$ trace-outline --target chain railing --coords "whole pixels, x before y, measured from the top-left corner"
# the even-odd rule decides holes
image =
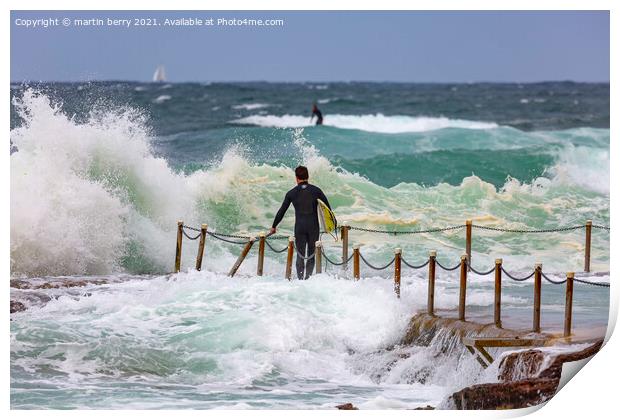
[[[398,235],[407,235],[418,234],[435,233],[448,231],[461,229],[466,227],[464,225],[457,225],[441,228],[431,228],[423,230],[407,231],[399,231],[383,230],[350,226],[350,230],[362,231],[363,232],[376,233]]]
[[[589,220],[583,225],[545,229],[513,229],[476,225],[469,220],[463,225],[450,226],[443,228],[434,228],[411,231],[393,231],[365,228],[345,225],[341,227],[342,257],[340,261],[333,260],[326,253],[320,240],[316,244],[315,251],[310,255],[302,254],[295,245],[294,237],[258,234],[259,252],[257,275],[262,275],[265,246],[277,255],[287,251],[286,278],[291,280],[292,261],[295,254],[299,260],[306,262],[315,258],[317,274],[322,272],[322,258],[325,258],[327,264],[343,267],[345,274],[348,263],[353,260],[353,275],[356,280],[360,280],[360,261],[373,270],[382,271],[394,266],[394,290],[400,298],[401,263],[412,270],[420,270],[428,266],[429,285],[428,312],[433,315],[436,266],[447,272],[455,271],[460,268],[459,297],[459,319],[465,320],[465,308],[467,280],[467,273],[471,272],[482,277],[495,274],[495,324],[501,329],[500,304],[502,274],[516,282],[524,282],[534,277],[534,332],[540,332],[540,289],[541,278],[554,285],[566,285],[566,296],[565,335],[570,335],[572,311],[573,282],[588,286],[609,288],[610,284],[606,282],[599,282],[576,278],[573,272],[569,272],[563,280],[555,280],[542,271],[542,264],[536,264],[534,271],[525,276],[518,276],[505,269],[501,259],[496,260],[495,266],[487,270],[476,270],[471,263],[471,230],[476,229],[500,232],[517,233],[544,233],[573,231],[586,228],[585,251],[585,271],[589,273],[590,263],[591,233],[593,228],[610,231],[609,226],[595,225]],[[354,246],[352,255],[348,254],[348,231],[353,230],[372,233],[401,235],[408,234],[420,234],[453,231],[466,228],[466,253],[461,258],[459,263],[451,267],[440,263],[436,258],[436,251],[431,251],[429,259],[418,265],[409,263],[403,256],[400,248],[395,249],[394,257],[382,265],[373,264],[361,253],[358,246]],[[180,271],[182,242],[183,237],[192,241],[200,239],[196,270],[201,269],[205,241],[207,236],[226,243],[237,245],[244,245],[242,252],[228,275],[232,277],[245,259],[257,238],[252,236],[217,232],[208,230],[206,223],[199,228],[185,225],[179,220],[177,235],[177,247],[175,263],[175,272]],[[277,249],[271,244],[271,240],[287,239],[288,243],[285,248]],[[198,232],[192,236],[188,231]]]
[[[391,259],[388,263],[382,266],[376,266],[372,264],[360,253],[359,256],[362,261],[369,267],[372,269],[377,271],[381,271],[386,269],[390,267],[395,261],[395,257]]]
[[[353,257],[353,254],[349,256],[347,260],[338,262],[334,261],[328,257],[324,250],[322,250],[322,255],[326,260],[326,261],[335,266],[342,266],[350,262]]]

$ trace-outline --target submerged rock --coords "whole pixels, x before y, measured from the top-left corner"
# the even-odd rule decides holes
[[[10,313],[12,313],[24,311],[26,310],[26,307],[22,302],[10,300]]]

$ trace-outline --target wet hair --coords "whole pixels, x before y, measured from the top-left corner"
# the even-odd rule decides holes
[[[304,180],[308,180],[309,176],[308,170],[307,167],[303,166],[298,166],[295,170],[295,174],[296,178],[303,181]]]

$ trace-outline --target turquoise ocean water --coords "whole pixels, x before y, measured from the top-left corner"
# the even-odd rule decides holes
[[[233,281],[224,276],[239,253],[239,246],[208,239],[202,273],[192,270],[197,244],[184,242],[182,274],[170,277],[174,259],[177,219],[195,227],[205,222],[216,232],[254,235],[269,227],[285,192],[293,185],[292,167],[308,165],[312,181],[325,191],[340,221],[359,227],[395,231],[458,225],[471,218],[478,225],[516,229],[546,229],[583,224],[587,218],[609,227],[609,85],[576,83],[427,85],[366,83],[246,84],[160,84],[108,82],[11,86],[11,276],[34,284],[67,275],[71,279],[106,279],[106,283],[77,288],[11,290],[12,299],[24,302],[29,309],[11,315],[11,404],[13,408],[320,408],[350,401],[364,408],[400,408],[439,403],[452,391],[481,379],[483,373],[464,355],[439,358],[429,349],[398,347],[409,317],[426,305],[426,271],[405,270],[400,301],[394,297],[389,273],[362,268],[363,281],[354,283],[331,265],[307,282],[284,282],[284,255],[267,252],[264,278],[255,277],[255,249]],[[501,256],[508,270],[523,276],[538,262],[557,280],[566,272],[583,270],[584,230],[529,235],[474,230],[472,265],[486,271]],[[436,248],[440,262],[453,266],[464,251],[464,230],[400,236],[351,231],[351,239],[375,265],[387,262],[399,246],[408,261],[419,265]],[[610,289],[576,285],[574,326],[581,328],[606,325]],[[508,325],[530,325],[531,283],[508,282],[503,297]],[[475,315],[492,317],[493,278],[471,275],[468,300]],[[543,290],[543,328],[561,329],[564,287],[545,283]],[[609,282],[609,231],[594,229],[592,266],[597,280]],[[449,311],[457,306],[458,284],[455,274],[439,273],[437,305]],[[324,126],[311,126],[309,109],[314,100],[325,115]],[[340,244],[323,236],[327,254],[337,259]],[[294,222],[291,210],[278,231],[289,235]],[[281,249],[287,242],[274,239],[273,246]]]

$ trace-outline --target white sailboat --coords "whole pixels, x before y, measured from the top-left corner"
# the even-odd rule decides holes
[[[156,69],[154,74],[153,77],[153,82],[165,82],[166,78],[165,69],[163,65],[159,65]]]

